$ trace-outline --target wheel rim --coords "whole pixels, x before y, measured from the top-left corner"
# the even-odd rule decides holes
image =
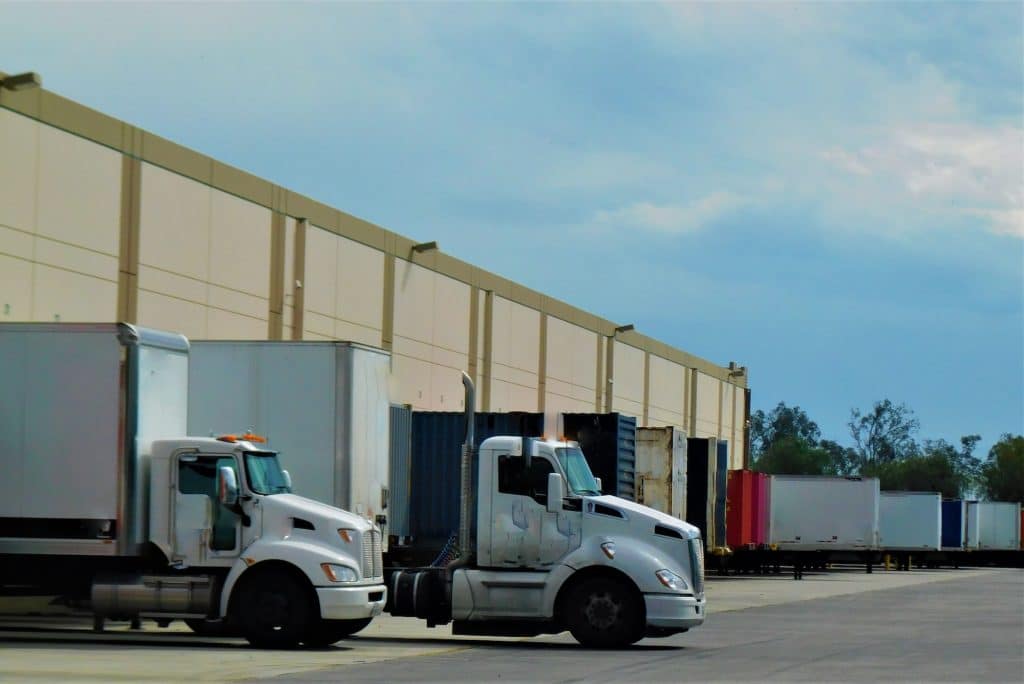
[[[583,611],[589,625],[597,630],[607,630],[618,622],[623,605],[610,592],[590,593]]]

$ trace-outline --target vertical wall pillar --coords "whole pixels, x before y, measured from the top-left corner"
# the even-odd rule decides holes
[[[601,412],[602,408],[602,404],[604,381],[604,358],[602,345],[605,339],[603,335],[597,334],[595,336],[596,343],[595,384],[595,401],[594,408],[595,412]]]
[[[690,376],[689,389],[689,421],[688,432],[689,436],[697,436],[697,406],[698,384],[698,370],[694,368],[689,371]]]
[[[393,349],[394,327],[395,287],[396,256],[390,252],[386,252],[384,260],[382,322],[382,348],[389,351]]]
[[[268,324],[268,340],[281,340],[283,336],[283,321],[285,285],[284,281],[286,236],[285,223],[286,218],[284,214],[276,211],[271,213],[270,250],[270,278]]]
[[[138,282],[141,203],[141,162],[138,158],[126,154],[122,156],[119,255],[117,317],[119,321],[132,323],[137,322],[138,312]]]
[[[650,402],[650,352],[645,350],[643,370],[644,375],[643,380],[643,407],[642,426],[649,426]]]
[[[717,380],[718,390],[717,415],[717,421],[716,436],[719,440],[723,438],[722,432],[723,422],[723,417],[722,404],[724,393],[724,382],[720,380]]]
[[[484,300],[484,322],[483,357],[483,367],[481,371],[481,410],[485,412],[491,411],[492,375],[493,341],[493,301],[494,295],[493,291],[485,291]]]
[[[604,412],[608,413],[612,412],[614,403],[614,353],[615,341],[614,336],[606,338],[605,382],[605,401]]]
[[[477,286],[471,286],[470,291],[469,333],[468,366],[468,374],[475,384],[478,382],[478,367],[479,347],[480,342],[479,337],[479,324],[480,320],[479,307],[479,299],[480,291]],[[475,411],[477,407],[473,407]]]
[[[541,313],[539,319],[539,339],[538,378],[538,388],[537,411],[541,413],[545,413],[546,402],[547,349],[548,314]]]
[[[295,234],[293,272],[295,281],[294,292],[292,331],[292,339],[297,340],[303,339],[304,319],[305,267],[306,237],[308,226],[308,219],[302,218],[297,220]]]

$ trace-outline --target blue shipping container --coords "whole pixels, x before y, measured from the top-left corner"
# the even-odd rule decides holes
[[[715,493],[714,524],[715,536],[713,541],[716,546],[724,546],[726,538],[727,492],[728,460],[728,442],[720,439],[717,443],[717,468],[715,476]]]
[[[615,495],[632,501],[636,500],[635,474],[636,468],[636,418],[617,413],[598,414],[594,413],[565,413],[563,417],[564,434],[567,439],[579,442],[581,448],[594,475],[602,480],[603,493]]]
[[[964,534],[966,502],[960,500],[942,501],[941,512],[941,544],[942,548],[962,549],[965,543]]]
[[[390,424],[389,455],[390,459],[388,516],[390,536],[401,537],[411,536],[410,523],[410,496],[412,489],[411,462],[411,443],[412,409],[407,405],[390,405]]]
[[[412,415],[411,449],[410,529],[416,547],[441,547],[445,541],[458,531],[460,506],[461,450],[465,437],[465,414],[461,412],[428,412],[414,411]],[[513,412],[509,413],[477,413],[475,420],[475,439],[477,447],[489,437],[503,435],[537,437],[543,434],[544,417],[542,413]],[[475,489],[477,478],[476,463],[472,468]],[[471,510],[475,517],[475,503]]]

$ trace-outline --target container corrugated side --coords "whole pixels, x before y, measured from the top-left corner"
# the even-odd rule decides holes
[[[753,490],[754,494],[753,513],[754,543],[760,547],[768,544],[770,521],[770,476],[764,473],[755,472]]]
[[[717,451],[715,476],[714,525],[715,534],[713,538],[716,547],[720,547],[726,544],[727,530],[727,488],[728,466],[728,442],[720,439],[717,443]]]
[[[567,439],[578,442],[595,476],[601,478],[603,493],[615,495],[632,501],[636,499],[636,418],[618,413],[567,413],[562,415],[564,434]]]
[[[461,412],[429,412],[414,411],[412,415],[411,462],[410,530],[416,546],[438,546],[458,531],[459,511],[461,464],[461,450],[465,437],[465,414]],[[508,413],[477,413],[475,417],[475,437],[477,447],[489,437],[502,435],[532,437],[543,436],[544,415],[540,413],[512,412]],[[478,475],[475,462],[472,471],[475,488]],[[475,517],[475,505],[471,509]]]
[[[636,486],[637,502],[658,510],[679,519],[685,519],[686,463],[686,437],[681,429],[670,427],[645,427],[636,429]]]
[[[388,513],[390,534],[396,537],[407,537],[412,534],[410,526],[410,500],[412,488],[412,449],[411,444],[412,422],[412,408],[406,405],[391,405],[390,412],[389,459],[390,463],[389,484],[390,497]]]
[[[728,546],[735,549],[755,545],[754,520],[754,475],[751,471],[741,470],[732,470],[728,472],[726,512],[727,522],[727,531],[726,540]]]

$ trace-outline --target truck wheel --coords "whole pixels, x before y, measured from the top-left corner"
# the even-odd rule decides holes
[[[364,629],[371,623],[373,618],[338,620],[317,620],[312,629],[308,632],[303,641],[306,646],[312,648],[319,648],[329,646]]]
[[[574,638],[585,646],[608,648],[623,647],[634,643],[644,637],[644,621],[641,601],[642,597],[632,588],[617,580],[599,577],[585,581],[573,589],[566,602],[566,617],[569,628]]]
[[[243,586],[237,599],[237,621],[250,644],[258,648],[294,648],[302,641],[312,616],[311,603],[305,588],[288,573],[272,569],[253,577]]]

